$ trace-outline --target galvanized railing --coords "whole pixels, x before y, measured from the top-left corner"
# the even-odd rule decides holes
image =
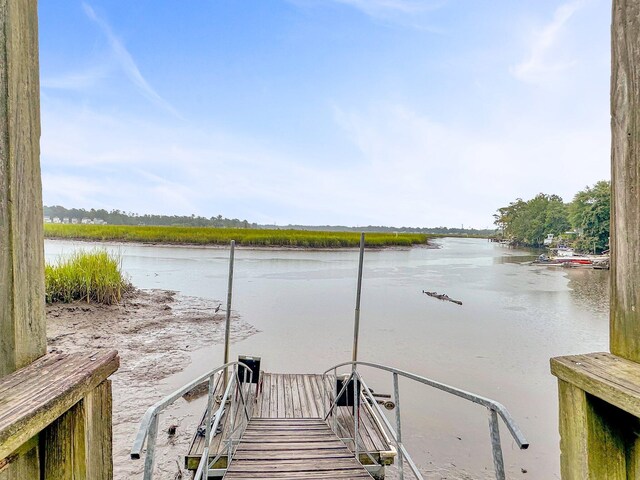
[[[205,413],[205,440],[201,459],[193,479],[200,480],[207,478],[210,464],[214,463],[221,456],[221,452],[209,463],[209,455],[210,444],[217,431],[228,404],[230,411],[230,428],[226,438],[228,463],[239,440],[234,440],[234,435],[238,432],[238,439],[252,414],[251,410],[253,403],[250,398],[253,373],[249,367],[241,362],[231,362],[205,373],[162,399],[148,409],[142,418],[131,452],[131,459],[139,459],[146,439],[147,446],[143,480],[152,480],[155,456],[155,449],[158,430],[158,421],[160,413],[178,399],[202,383],[208,380],[208,390],[207,405]],[[214,397],[220,382],[226,384],[223,395],[219,398]],[[236,425],[234,408],[242,408],[241,421]],[[243,375],[243,382],[240,381],[238,367],[242,367]],[[218,402],[220,406],[213,412],[214,407]],[[248,386],[243,393],[243,385]],[[235,391],[235,398],[231,397]],[[230,370],[230,379],[227,374]]]
[[[359,435],[359,400],[363,395],[366,402],[373,406],[378,418],[393,441],[398,452],[398,467],[400,480],[404,480],[404,466],[405,460],[416,479],[424,479],[417,466],[404,446],[402,436],[400,394],[398,378],[404,377],[459,397],[483,406],[487,409],[489,416],[489,427],[496,480],[505,480],[504,463],[498,423],[498,416],[502,419],[520,449],[527,449],[529,445],[523,434],[505,407],[494,400],[417,375],[388,366],[367,362],[357,361],[341,363],[325,371],[323,375],[324,396],[329,398],[329,409],[326,408],[327,403],[323,402],[325,406],[325,421],[332,417],[334,422],[328,422],[334,428],[334,432],[340,436],[336,430],[335,410],[339,399],[346,394],[346,390],[351,382],[354,390],[353,400],[353,433],[354,452],[358,460],[360,458]],[[358,365],[369,367],[389,372],[393,375],[396,427],[392,426],[375,399],[372,392],[356,369]],[[326,387],[328,374],[333,371],[333,375],[336,379],[338,368],[349,366],[353,369],[345,379],[342,388],[332,400]]]

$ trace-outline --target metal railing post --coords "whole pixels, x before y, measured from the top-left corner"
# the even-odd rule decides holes
[[[401,410],[399,395],[399,377],[401,376],[485,407],[489,413],[489,423],[492,447],[492,453],[495,470],[495,479],[500,480],[505,480],[504,463],[500,438],[498,417],[502,418],[508,430],[520,449],[527,449],[530,445],[504,405],[485,397],[463,390],[405,371],[384,365],[361,361],[352,361],[336,365],[325,371],[323,375],[327,375],[332,370],[336,377],[338,368],[348,366],[352,368],[350,377],[358,379],[360,387],[359,391],[367,399],[375,413],[376,418],[381,422],[381,429],[386,430],[397,447],[400,464],[400,479],[404,477],[404,465],[406,464],[417,479],[423,478],[417,466],[406,449],[402,441]],[[355,364],[378,369],[389,372],[393,374],[395,404],[396,412],[396,429],[392,426],[389,420],[378,404],[370,389],[358,371],[354,368]],[[325,416],[325,420],[330,416],[337,402],[334,400]],[[336,398],[343,392],[343,388]]]
[[[326,418],[327,410],[327,405],[325,402],[327,398],[326,383],[326,376],[324,373],[322,376],[322,398],[323,414],[323,418]]]
[[[394,397],[395,401],[396,419],[396,427],[398,447],[402,446],[401,413],[400,408],[399,387],[398,374],[393,372]],[[398,448],[399,466],[399,474],[400,480],[404,480],[404,457],[401,448]]]
[[[231,312],[232,294],[233,280],[234,260],[235,240],[231,240],[230,245],[230,250],[229,269],[228,280],[227,303],[225,325],[225,339],[224,360],[223,364],[229,363],[230,343],[230,328]],[[224,374],[224,379],[223,390],[226,390],[228,373],[227,369],[225,367]]]
[[[332,417],[333,430],[337,435],[337,421],[335,413],[335,411],[332,411],[331,408],[332,404],[337,401],[337,394],[332,402],[330,399],[329,408],[330,408],[329,413],[331,413]],[[336,391],[337,389],[337,369],[334,369],[334,373],[333,382],[336,387]],[[333,408],[337,408],[337,405],[336,407]]]
[[[489,421],[493,461],[495,470],[496,480],[505,480],[505,475],[503,458],[500,437],[497,412],[489,407]]]
[[[151,480],[153,476],[154,460],[155,449],[158,429],[158,415],[154,415],[150,425],[147,440],[147,448],[145,460],[144,473],[144,480]]]
[[[228,445],[227,462],[229,465],[231,461],[233,437],[235,428],[235,424],[234,397],[234,392],[238,387],[236,380],[237,380],[237,368],[238,367],[234,366],[234,370],[232,374],[231,380],[232,390],[231,399],[229,407],[231,417],[230,418],[230,433]],[[236,397],[238,392],[235,392]]]
[[[358,443],[359,425],[359,405],[358,384],[358,380],[354,374],[351,380],[353,383],[353,405],[354,427],[354,448],[356,460],[360,461],[359,460],[359,447]]]
[[[354,326],[354,335],[352,357],[353,362],[357,362],[358,350],[359,327],[360,319],[360,306],[363,270],[363,262],[365,243],[365,235],[363,231],[360,238],[359,266],[358,271],[357,289],[355,313]],[[354,364],[352,368],[356,369],[356,364]]]

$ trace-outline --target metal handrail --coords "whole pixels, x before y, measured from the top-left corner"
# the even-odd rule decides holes
[[[361,361],[342,362],[330,368],[323,373],[323,378],[331,371],[337,372],[338,368],[349,366],[353,367],[349,379],[356,377],[360,382],[360,389],[369,398],[369,402],[374,406],[380,418],[396,444],[400,457],[399,465],[400,469],[400,479],[404,479],[403,464],[405,458],[416,478],[423,478],[402,442],[401,429],[398,375],[459,397],[483,406],[489,410],[489,423],[494,466],[497,480],[504,480],[505,476],[503,459],[498,426],[498,415],[501,417],[520,449],[527,449],[529,444],[507,409],[500,403],[488,398],[430,379],[385,365]],[[396,431],[392,426],[378,405],[361,375],[356,369],[357,364],[386,371],[393,374],[396,411]],[[337,400],[344,391],[344,386],[325,415],[326,420],[336,405]],[[354,415],[354,425],[358,421]],[[354,405],[357,403],[354,395]]]
[[[146,439],[147,441],[147,448],[144,471],[144,480],[151,480],[153,475],[153,467],[158,426],[158,420],[160,413],[184,395],[203,382],[209,380],[207,410],[205,414],[206,429],[205,440],[205,453],[201,460],[208,459],[208,452],[211,430],[215,431],[218,425],[233,385],[238,380],[238,366],[243,366],[245,379],[248,371],[249,375],[249,384],[251,384],[253,373],[249,366],[239,361],[227,363],[200,376],[171,393],[147,409],[141,420],[140,426],[130,453],[132,459],[139,459]],[[221,406],[215,413],[213,424],[211,426],[211,413],[213,406],[213,399],[217,386],[214,382],[214,376],[222,371],[226,372],[233,367],[232,379],[228,384],[221,402]],[[250,417],[244,397],[241,395],[245,417]]]

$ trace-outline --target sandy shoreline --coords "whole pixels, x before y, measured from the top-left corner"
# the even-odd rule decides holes
[[[117,349],[120,355],[121,367],[111,378],[113,382],[113,406],[114,480],[141,479],[143,460],[130,461],[129,453],[140,419],[146,409],[166,394],[157,388],[162,380],[185,369],[190,364],[192,352],[224,341],[224,312],[212,313],[218,302],[183,296],[167,290],[136,290],[126,296],[119,305],[103,306],[80,302],[47,306],[47,336],[49,352],[72,352],[102,349]],[[156,478],[174,480],[183,464],[182,456],[186,453],[193,430],[199,419],[181,398],[161,418],[156,455]],[[234,314],[232,320],[232,342],[240,341],[258,331]],[[175,435],[167,435],[169,425],[178,425]]]

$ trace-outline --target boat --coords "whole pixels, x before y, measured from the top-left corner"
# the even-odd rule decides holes
[[[531,264],[550,266],[575,267],[586,267],[600,269],[609,269],[609,257],[608,253],[600,255],[591,255],[578,253],[572,248],[564,246],[551,249],[552,255],[542,254]]]

